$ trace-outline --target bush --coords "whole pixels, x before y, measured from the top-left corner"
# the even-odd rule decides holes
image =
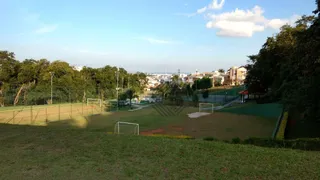
[[[208,141],[217,141],[219,140],[213,137],[206,137],[204,138],[203,139],[203,140]]]
[[[233,138],[231,142],[234,144],[239,144],[241,141],[241,139],[237,137],[235,138]]]
[[[209,97],[209,91],[208,90],[204,90],[202,93],[202,97],[205,99]]]
[[[286,140],[276,140],[269,138],[248,138],[242,142],[244,144],[248,144],[265,147],[278,148],[284,148],[297,149],[311,151],[320,151],[320,138],[306,138],[302,139]]]
[[[192,101],[195,107],[197,107],[199,102],[199,98],[196,92],[195,91],[192,97]]]

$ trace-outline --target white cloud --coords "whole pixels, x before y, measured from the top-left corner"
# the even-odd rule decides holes
[[[58,25],[44,25],[44,26],[40,28],[35,31],[37,34],[49,33],[55,31],[58,27]]]
[[[245,10],[237,9],[231,12],[227,12],[216,15],[217,14],[208,14],[207,16],[210,20],[206,25],[207,28],[212,29],[218,29],[217,36],[244,37],[252,37],[255,32],[259,32],[263,31],[267,28],[278,29],[282,26],[286,24],[292,24],[293,18],[297,19],[298,16],[293,16],[292,20],[286,19],[268,19],[263,16],[264,11],[261,7],[256,6],[250,10]]]
[[[222,9],[223,5],[224,7],[225,1],[226,0],[221,0],[219,4],[218,1],[220,0],[213,0],[209,5],[199,9],[197,11],[198,14],[204,13],[206,11],[212,9],[210,10],[215,10]]]
[[[282,26],[286,24],[293,25],[294,25],[297,20],[301,18],[302,17],[298,15],[294,15],[289,19],[272,19],[267,21],[266,23],[266,27],[272,28],[274,29],[278,29],[282,27]]]
[[[221,0],[219,4],[218,1],[219,0],[214,0],[209,4],[208,8],[211,9],[220,9],[224,6],[225,0]]]
[[[207,7],[203,7],[203,8],[197,10],[197,13],[200,14],[206,11],[207,9]]]
[[[278,29],[284,25],[285,24],[290,23],[286,20],[278,19],[274,19],[270,20],[269,22],[267,22],[266,26],[274,29]]]

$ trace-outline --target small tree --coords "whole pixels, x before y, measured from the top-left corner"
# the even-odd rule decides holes
[[[208,90],[204,90],[202,94],[203,98],[206,99],[209,97],[209,91]]]
[[[218,72],[223,73],[225,73],[225,70],[223,69],[219,69]]]
[[[138,96],[135,95],[135,91],[132,89],[128,89],[126,92],[127,98],[129,98],[130,104],[130,108],[132,104],[132,99]]]
[[[127,93],[121,93],[119,96],[119,100],[126,100],[128,97]]]
[[[195,107],[197,107],[199,102],[199,98],[197,93],[195,91],[192,96],[192,100],[193,102]]]

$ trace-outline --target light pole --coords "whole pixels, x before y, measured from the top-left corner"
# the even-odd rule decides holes
[[[51,76],[51,104],[53,104],[53,78],[54,72],[49,72]]]
[[[120,84],[118,84],[119,80],[119,68],[116,69],[118,70],[114,73],[116,73],[117,83],[116,89],[117,93],[117,112],[119,109],[119,92],[118,94],[119,89],[118,85]]]

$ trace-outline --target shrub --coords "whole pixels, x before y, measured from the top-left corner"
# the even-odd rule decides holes
[[[194,94],[192,96],[192,101],[195,107],[197,107],[199,102],[199,98],[196,92],[194,92]]]
[[[202,93],[202,97],[205,99],[209,97],[209,91],[208,90],[204,90]]]
[[[218,141],[216,138],[212,137],[206,137],[204,138],[203,139],[203,140],[210,141]]]
[[[278,148],[285,148],[296,149],[312,151],[320,151],[320,138],[308,138],[289,140],[280,140],[268,138],[248,138],[241,143],[246,144],[248,144],[265,147]]]
[[[237,137],[235,138],[233,138],[231,142],[234,144],[239,144],[241,141],[241,139]]]

